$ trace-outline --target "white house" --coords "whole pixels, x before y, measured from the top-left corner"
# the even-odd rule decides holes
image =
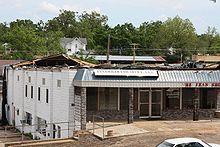
[[[84,50],[85,52],[86,48],[87,42],[86,38],[79,38],[75,37],[77,38],[61,38],[60,41],[61,46],[66,49],[68,55],[71,55],[76,53],[80,51],[80,50]]]
[[[31,133],[33,136],[33,138],[39,138],[43,139],[52,138],[62,138],[71,136],[74,130],[82,129],[81,126],[81,115],[80,109],[76,108],[81,105],[74,97],[74,91],[73,80],[76,73],[78,65],[82,66],[86,62],[81,63],[77,60],[71,59],[62,55],[63,56],[57,56],[40,60],[35,60],[31,62],[27,61],[7,68],[7,73],[6,77],[7,83],[7,96],[6,113],[6,117],[10,125],[15,125],[17,129],[22,130],[26,133]],[[67,64],[70,66],[63,66]],[[58,62],[54,62],[55,59]],[[35,66],[32,66],[34,62]]]

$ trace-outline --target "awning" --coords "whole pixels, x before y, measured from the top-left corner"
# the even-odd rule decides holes
[[[118,69],[112,69],[110,73],[108,68],[108,70],[104,69],[99,69],[98,71],[101,73],[97,73],[97,70],[94,69],[79,69],[74,78],[74,84],[75,86],[84,87],[123,87],[146,88],[151,88],[155,87],[160,88],[178,87],[179,88],[183,87],[187,88],[200,87],[208,87],[206,88],[220,87],[220,71],[218,70],[158,70],[155,72],[155,70],[142,70],[142,74],[144,73],[157,73],[157,76],[122,76],[117,73]],[[140,71],[136,70],[126,70],[126,72],[134,73],[138,73]],[[114,75],[112,74],[115,73]]]

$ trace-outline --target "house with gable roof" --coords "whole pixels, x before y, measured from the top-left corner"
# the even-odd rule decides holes
[[[84,51],[86,50],[87,40],[86,38],[81,38],[75,37],[77,38],[61,38],[60,41],[61,46],[66,49],[68,55],[72,55],[80,51],[80,50],[84,50]]]

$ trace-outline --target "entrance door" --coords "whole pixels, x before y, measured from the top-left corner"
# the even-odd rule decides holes
[[[161,116],[161,112],[162,108],[161,109],[162,104],[161,106],[162,98],[162,91],[160,90],[152,90],[151,105],[151,116],[154,117],[159,117]]]
[[[140,114],[140,118],[156,118],[161,116],[162,104],[161,106],[162,100],[162,90],[140,90],[139,93],[139,106]]]
[[[140,91],[139,97],[140,95],[139,102],[140,116],[143,117],[149,116],[149,107],[150,95],[150,91]]]

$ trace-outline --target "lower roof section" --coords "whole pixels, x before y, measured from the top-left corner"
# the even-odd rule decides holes
[[[138,88],[155,88],[167,88],[171,87],[182,88],[194,88],[198,87],[205,88],[211,88],[220,87],[220,70],[157,70],[156,72],[158,76],[123,76],[119,75],[120,73],[124,73],[123,70],[119,73],[117,71],[119,70],[117,69],[111,69],[112,71],[111,73],[118,73],[114,75],[107,75],[105,74],[97,76],[95,73],[97,71],[94,69],[79,69],[74,78],[74,86],[85,87],[122,87],[133,88],[131,87]],[[155,73],[155,69],[154,71],[150,70],[143,70],[142,74],[143,73]],[[102,71],[100,72],[105,73],[106,69],[101,69]],[[135,73],[135,69],[130,71]],[[109,68],[107,72],[108,74],[109,70]],[[125,71],[128,72],[128,70]],[[136,71],[139,72],[141,71]]]

